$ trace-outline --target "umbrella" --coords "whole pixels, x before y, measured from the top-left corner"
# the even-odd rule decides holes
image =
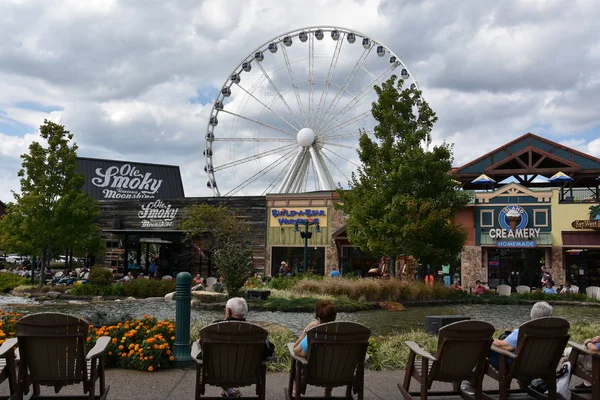
[[[481,175],[471,182],[471,183],[476,184],[491,184],[496,183],[496,181],[488,176],[484,174],[481,174]]]
[[[549,179],[550,182],[562,182],[564,183],[572,181],[574,179],[564,173],[562,172],[558,172],[550,178]]]

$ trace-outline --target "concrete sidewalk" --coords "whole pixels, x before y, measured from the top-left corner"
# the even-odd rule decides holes
[[[121,400],[141,400],[194,399],[196,374],[194,369],[175,369],[160,371],[152,373],[120,369],[107,369],[106,374],[107,383],[110,387],[108,399]],[[393,371],[379,372],[365,371],[365,400],[376,400],[399,399],[401,394],[396,386],[404,378],[404,371]],[[284,391],[288,383],[288,373],[267,373],[267,391],[266,398],[271,400],[284,399]],[[64,387],[61,393],[65,395],[78,394],[83,394],[81,385]],[[309,387],[306,395],[321,396],[323,392],[322,388]],[[484,382],[484,389],[492,390],[498,388],[498,384],[486,378]],[[209,387],[206,396],[218,396],[222,389]],[[451,390],[451,384],[434,384],[434,390]],[[254,386],[240,389],[248,395],[255,395]],[[5,381],[0,387],[0,394],[8,394],[8,385]],[[41,393],[54,394],[53,388],[43,387]],[[336,388],[333,394],[341,396],[344,392],[344,388]],[[417,391],[418,387],[414,382],[411,389]],[[519,400],[528,396],[519,396]],[[455,396],[446,398],[459,399]]]

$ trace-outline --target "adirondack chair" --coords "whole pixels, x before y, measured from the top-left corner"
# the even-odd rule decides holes
[[[508,285],[499,285],[497,288],[497,293],[501,296],[510,296],[511,292],[511,287]]]
[[[256,396],[243,398],[265,400],[266,380],[265,342],[269,333],[265,329],[247,322],[235,321],[223,321],[206,326],[200,332],[200,340],[192,344],[191,356],[196,361],[197,369],[195,399],[209,399],[214,397],[204,397],[206,385],[217,386],[223,388],[235,388],[256,384]]]
[[[29,393],[29,387],[33,384],[33,395],[30,399],[62,398],[85,399],[106,399],[109,388],[105,384],[104,366],[102,357],[111,339],[108,335],[98,338],[94,347],[86,355],[86,346],[89,322],[69,315],[58,313],[39,313],[24,317],[16,323],[16,329],[19,349],[17,399],[22,399],[24,394]],[[57,395],[64,386],[83,383],[83,391],[86,395],[72,396],[40,396],[40,386],[53,386]],[[95,385],[99,379],[99,394],[95,395]]]
[[[0,348],[0,383],[8,379],[10,394],[10,396],[0,396],[0,399],[10,399],[16,392],[16,387],[17,383],[16,378],[15,349],[17,345],[17,338],[10,338],[5,341]]]
[[[499,353],[499,371],[488,364],[485,374],[499,382],[499,400],[506,400],[512,379],[528,383],[537,378],[543,379],[548,387],[548,399],[556,399],[556,381],[555,374],[557,365],[568,341],[570,324],[565,319],[553,317],[545,317],[532,320],[519,326],[517,345],[514,353],[492,345],[492,351]],[[507,360],[512,359],[509,366]]]
[[[571,287],[571,292],[574,293],[579,293],[579,286],[573,285]]]
[[[293,351],[294,343],[288,343],[288,347],[292,360],[288,387],[285,393],[287,400],[294,398],[300,400],[305,393],[308,385],[323,387],[332,387],[346,386],[346,394],[342,399],[354,399],[353,393],[357,395],[358,400],[362,400],[364,391],[364,364],[371,330],[361,324],[350,322],[330,322],[315,326],[307,332],[309,349],[306,358],[298,356]],[[294,384],[296,389],[295,397],[293,396]]]
[[[589,297],[593,299],[600,299],[600,287],[596,286],[588,286],[586,289],[586,293],[587,297]]]
[[[572,347],[569,357],[572,369],[571,373],[576,376],[592,384],[591,390],[582,392],[580,391],[572,391],[572,399],[576,400],[591,399],[600,399],[600,355],[591,353],[583,346],[574,342],[568,342]],[[579,356],[587,356],[591,357],[591,371],[584,369],[580,362],[578,362]]]
[[[531,289],[529,286],[521,285],[520,285],[516,287],[516,289],[517,293],[521,294],[522,293],[530,293]]]
[[[428,395],[441,395],[458,394],[460,383],[464,380],[468,380],[474,383],[476,400],[485,396],[482,392],[482,381],[486,364],[486,358],[493,340],[494,327],[486,322],[469,320],[456,322],[445,326],[439,330],[437,353],[433,356],[411,340],[404,343],[410,348],[409,358],[406,367],[403,385],[397,385],[404,399],[413,399],[414,395],[423,400],[427,399]],[[453,383],[453,392],[429,392],[434,381],[449,382]],[[413,377],[421,384],[420,392],[410,392],[410,382]]]

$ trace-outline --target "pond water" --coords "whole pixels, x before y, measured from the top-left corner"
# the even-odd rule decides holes
[[[374,334],[388,335],[403,331],[424,329],[426,315],[461,315],[488,322],[498,328],[512,329],[529,320],[531,305],[464,305],[432,306],[408,306],[406,311],[395,311],[377,310],[338,314],[338,320],[356,321],[369,327]],[[172,301],[156,300],[110,301],[91,303],[79,302],[50,301],[42,303],[36,303],[30,300],[16,297],[0,296],[0,304],[3,311],[15,311],[25,314],[47,311],[68,313],[96,321],[99,312],[110,320],[119,320],[127,316],[140,317],[145,314],[161,319],[175,318],[176,303]],[[314,313],[297,313],[262,311],[254,311],[250,310],[247,320],[271,322],[286,326],[298,334],[314,317]],[[565,318],[571,322],[597,322],[600,308],[575,305],[571,306],[557,305],[554,309],[554,315]],[[224,312],[197,310],[191,310],[191,320],[209,322],[224,318]]]

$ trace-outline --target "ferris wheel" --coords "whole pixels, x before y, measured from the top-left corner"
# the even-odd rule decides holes
[[[330,190],[345,186],[358,166],[358,139],[362,131],[371,136],[376,123],[371,114],[372,103],[376,100],[374,85],[381,84],[394,73],[404,80],[404,87],[418,89],[418,85],[404,64],[390,49],[367,35],[340,27],[321,26],[299,29],[285,33],[266,42],[244,57],[227,77],[212,107],[205,137],[205,171],[208,175],[207,185],[215,196],[256,195],[271,193],[294,193],[318,190]]]

